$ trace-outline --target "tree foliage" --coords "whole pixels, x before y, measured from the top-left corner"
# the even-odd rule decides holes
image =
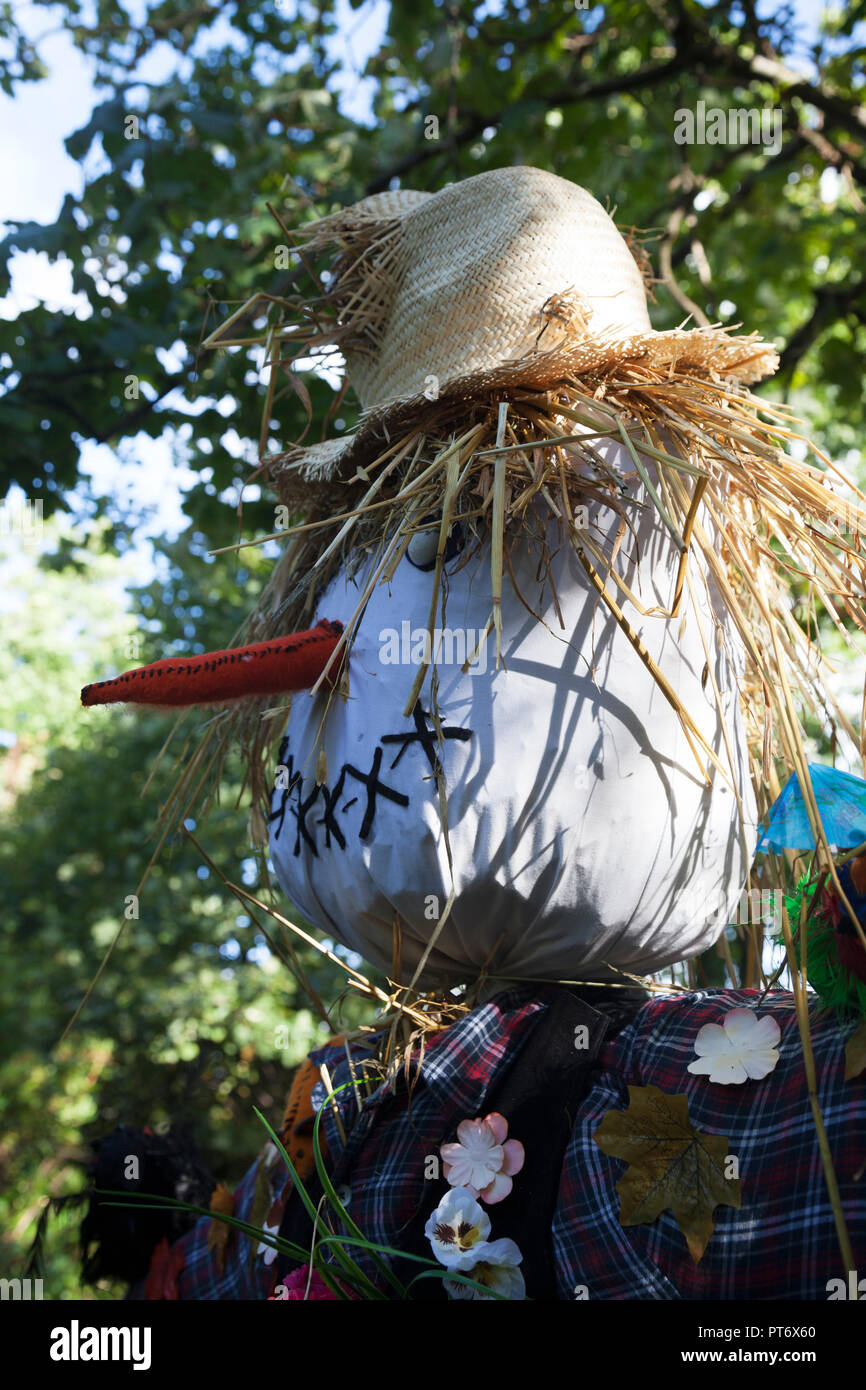
[[[279,1117],[294,1066],[327,1030],[303,990],[266,943],[260,918],[245,911],[185,835],[168,842],[144,887],[139,886],[157,842],[157,819],[182,731],[149,781],[173,720],[109,707],[83,714],[77,698],[81,680],[129,665],[132,643],[144,661],[182,644],[171,638],[193,629],[200,644],[215,645],[236,626],[247,599],[260,583],[268,562],[254,559],[238,574],[181,544],[165,548],[166,575],[134,593],[131,609],[125,605],[123,561],[101,550],[98,524],[90,546],[72,546],[62,573],[31,562],[4,617],[0,725],[17,736],[3,760],[0,806],[0,923],[4,959],[15,964],[0,976],[0,1011],[4,1041],[0,1091],[4,1139],[0,1162],[7,1267],[20,1259],[46,1197],[78,1190],[88,1142],[120,1124],[178,1125],[203,1151],[215,1173],[234,1181],[261,1146],[262,1132],[251,1111],[254,1103]],[[206,853],[227,877],[260,891],[244,816],[235,810],[241,779],[229,775],[222,802],[207,822]],[[48,1242],[47,1289],[52,1297],[75,1296],[71,1227],[66,1242]],[[332,1003],[344,986],[338,970],[309,951],[302,962],[319,993]],[[119,928],[123,928],[114,952],[74,1028],[61,1040]],[[45,528],[49,564],[69,526],[58,521]],[[357,1004],[341,1016],[358,1022]]]

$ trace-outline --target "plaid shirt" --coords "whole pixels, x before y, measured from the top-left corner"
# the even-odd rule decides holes
[[[758,1016],[772,1015],[781,1030],[778,1065],[764,1080],[724,1086],[687,1071],[699,1027],[720,1022],[731,1008],[754,1006],[760,996],[755,990],[712,990],[650,1001],[602,1050],[599,1073],[578,1111],[564,1159],[552,1230],[559,1299],[826,1299],[829,1279],[845,1278],[819,1153],[792,995],[772,992],[761,1005]],[[349,1187],[347,1209],[369,1240],[400,1247],[400,1234],[415,1214],[424,1159],[455,1138],[459,1121],[485,1114],[485,1098],[537,1025],[548,1003],[508,990],[469,1014],[430,1042],[408,1112],[405,1081],[398,1081],[395,1095],[382,1087],[358,1109],[351,1089],[336,1097],[348,1141],[344,1151],[330,1105],[323,1112],[335,1184]],[[672,1213],[666,1211],[650,1224],[622,1228],[617,1186],[626,1162],[606,1156],[592,1139],[607,1111],[628,1108],[628,1086],[654,1085],[666,1093],[687,1095],[690,1121],[696,1130],[725,1136],[739,1161],[742,1208],[716,1207],[713,1233],[700,1263],[694,1264]],[[855,1025],[844,1025],[812,1004],[811,1031],[821,1106],[857,1267],[866,1271],[866,1183],[857,1180],[866,1160],[866,1076],[844,1081],[844,1045]],[[178,1245],[186,1264],[177,1281],[181,1299],[265,1299],[272,1291],[276,1269],[242,1237],[230,1252],[222,1275],[207,1244],[208,1220],[202,1220]],[[311,1057],[327,1064],[335,1089],[350,1078],[344,1050],[324,1047]],[[236,1190],[236,1215],[249,1219],[257,1183],[254,1167]],[[270,1194],[278,1197],[286,1177],[281,1161],[270,1170]],[[313,1099],[321,1107],[326,1096],[321,1085]],[[489,1209],[495,1238],[497,1207]],[[263,1209],[260,1177],[257,1209]]]

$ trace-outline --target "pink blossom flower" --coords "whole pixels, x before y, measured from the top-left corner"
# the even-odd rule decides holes
[[[519,1141],[507,1139],[508,1123],[502,1115],[494,1112],[486,1117],[463,1121],[457,1128],[458,1142],[444,1145],[440,1148],[445,1178],[452,1187],[466,1187],[472,1196],[491,1204],[497,1203],[509,1195],[513,1187],[512,1179],[523,1167],[525,1159],[524,1147]]]
[[[281,1284],[276,1287],[274,1295],[267,1301],[338,1301],[338,1295],[329,1288],[317,1270],[313,1269],[310,1277],[310,1265],[305,1265],[290,1273]]]

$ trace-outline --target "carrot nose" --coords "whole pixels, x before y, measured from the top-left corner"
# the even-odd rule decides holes
[[[124,673],[115,678],[87,685],[81,692],[81,703],[85,706],[125,703],[170,708],[219,703],[232,700],[297,691],[310,688],[325,669],[343,631],[343,625],[338,621],[321,620],[310,630],[285,637],[241,647],[184,658],[167,658]]]

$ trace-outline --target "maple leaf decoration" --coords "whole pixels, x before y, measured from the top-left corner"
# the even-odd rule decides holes
[[[651,1085],[645,1087],[629,1086],[629,1109],[607,1111],[593,1137],[597,1145],[608,1156],[628,1160],[628,1167],[616,1186],[621,1198],[620,1223],[623,1227],[652,1223],[665,1208],[673,1213],[695,1263],[700,1261],[713,1230],[713,1212],[719,1204],[740,1208],[741,1202],[740,1179],[724,1176],[730,1153],[729,1140],[723,1136],[705,1134],[695,1130],[689,1120],[687,1095],[670,1095]]]

